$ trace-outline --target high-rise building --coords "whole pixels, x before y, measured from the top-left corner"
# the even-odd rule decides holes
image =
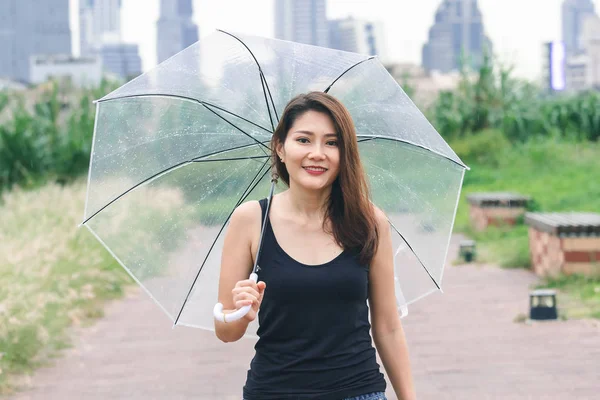
[[[141,59],[139,53],[138,45],[116,42],[114,43],[104,43],[101,49],[102,62],[104,70],[114,74],[122,78],[131,78],[141,74],[142,70]]]
[[[275,37],[279,39],[320,46],[327,47],[329,43],[328,29],[328,25],[326,17],[326,4],[325,0],[276,0],[275,5]]]
[[[192,21],[193,13],[192,0],[161,0],[160,5],[160,16],[157,22],[157,52],[158,64],[198,41],[199,35],[197,25]]]
[[[329,47],[340,50],[372,55],[376,55],[383,61],[386,59],[383,27],[381,23],[355,19],[351,17],[348,18],[328,21],[329,39]]]
[[[99,45],[94,43],[94,23],[93,0],[79,0],[79,54],[82,56],[86,56],[94,53],[98,46]]]
[[[71,33],[69,23],[69,0],[47,0],[42,2],[31,0],[0,0],[0,77],[29,82],[29,75],[30,57],[37,55],[53,55],[58,54],[71,55]]]
[[[110,42],[119,41],[121,36],[121,24],[120,20],[121,0],[79,0],[80,42],[80,54],[84,56],[95,54],[99,52],[104,42]]]
[[[581,39],[587,60],[586,76],[587,88],[596,90],[600,90],[600,19],[596,14],[585,18],[583,22],[583,26],[581,35]]]
[[[587,15],[582,22],[579,40],[581,47],[577,53],[572,53],[566,60],[566,89],[571,92],[600,89],[600,18],[596,15]]]
[[[121,0],[79,0],[80,32],[80,54],[84,57],[97,57],[101,62],[103,70],[123,78],[128,78],[139,75],[142,71],[138,45],[123,43],[121,37]]]
[[[462,65],[477,69],[481,64],[486,50],[490,55],[492,51],[492,45],[490,41],[485,35],[481,13],[476,0],[444,0],[435,13],[435,21],[429,31],[429,38],[422,51],[422,64],[427,71],[436,70],[442,72],[448,72],[459,69]]]
[[[566,51],[568,56],[575,55],[583,51],[583,44],[581,40],[581,37],[583,22],[586,17],[595,15],[595,8],[592,0],[565,0],[562,5],[562,36]]]
[[[15,9],[17,1],[16,0],[12,1],[0,0],[0,30],[0,78],[10,78],[14,79],[16,74],[18,56],[16,50],[16,29],[15,22],[17,9]]]

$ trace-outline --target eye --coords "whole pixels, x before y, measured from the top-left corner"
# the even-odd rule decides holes
[[[307,143],[309,142],[307,138],[299,138],[295,140],[298,142],[303,143]]]
[[[338,144],[337,140],[330,140],[332,141],[328,141],[326,144],[330,146],[337,146]]]

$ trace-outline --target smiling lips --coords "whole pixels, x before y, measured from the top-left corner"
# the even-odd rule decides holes
[[[319,175],[327,171],[327,169],[323,167],[311,166],[305,166],[307,167],[303,167],[306,171],[312,175]]]

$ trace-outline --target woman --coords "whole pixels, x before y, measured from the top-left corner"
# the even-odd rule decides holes
[[[349,399],[374,400],[385,399],[386,382],[377,362],[373,339],[398,399],[415,399],[406,342],[395,302],[392,243],[390,230],[385,214],[370,203],[367,182],[359,156],[355,129],[348,110],[333,97],[319,91],[297,96],[288,103],[272,138],[274,170],[289,188],[272,199],[259,260],[260,270],[258,284],[248,279],[257,253],[262,221],[266,208],[266,199],[244,203],[234,211],[225,237],[219,286],[219,300],[229,312],[247,305],[253,305],[244,319],[227,323],[215,321],[216,336],[224,342],[236,341],[243,336],[249,323],[255,319],[259,310],[259,338],[243,392],[245,400],[292,399]],[[368,317],[370,307],[371,325]]]

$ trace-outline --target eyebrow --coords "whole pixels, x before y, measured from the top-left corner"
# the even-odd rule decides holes
[[[314,136],[314,134],[312,131],[302,130],[298,130],[293,132],[294,133],[301,133],[306,134],[312,136]],[[328,133],[323,136],[327,137],[338,137],[338,134],[336,133]]]

